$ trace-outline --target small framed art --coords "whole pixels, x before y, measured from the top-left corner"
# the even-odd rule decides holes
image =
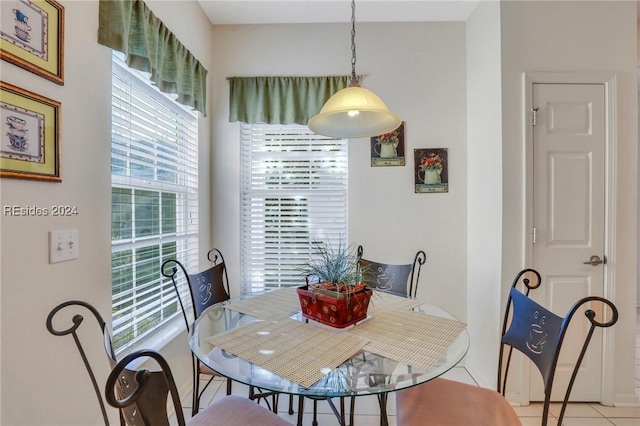
[[[448,171],[449,161],[447,148],[423,148],[414,150],[414,184],[416,193],[444,193],[448,192]]]
[[[60,151],[59,141],[60,103],[55,101],[6,83],[0,81],[0,106],[2,131],[0,135],[0,177],[42,180],[61,182],[59,159]]]
[[[63,68],[64,58],[64,7],[54,0],[24,0],[6,1],[2,0],[0,4],[0,58],[61,85],[64,84]]]
[[[371,137],[371,167],[382,166],[405,166],[405,123],[403,122],[396,130],[379,136]]]

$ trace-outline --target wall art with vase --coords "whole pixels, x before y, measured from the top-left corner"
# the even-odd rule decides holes
[[[405,166],[405,144],[404,140],[405,130],[405,124],[403,121],[400,126],[394,131],[375,137],[371,137],[371,167],[382,166]]]
[[[414,181],[416,193],[444,193],[448,192],[448,167],[449,165],[447,148],[423,148],[421,149],[414,149]]]

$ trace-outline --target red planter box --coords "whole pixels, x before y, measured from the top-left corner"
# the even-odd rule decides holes
[[[342,299],[337,299],[333,297],[318,293],[308,290],[308,286],[298,287],[297,292],[300,302],[302,315],[306,318],[337,328],[344,328],[366,318],[369,302],[372,294],[372,290],[367,288]]]

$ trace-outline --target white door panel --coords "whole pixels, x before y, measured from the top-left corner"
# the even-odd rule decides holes
[[[604,84],[533,84],[533,104],[537,108],[536,124],[533,128],[533,224],[536,233],[533,248],[533,267],[542,274],[543,284],[535,298],[556,314],[563,316],[578,299],[591,295],[603,296],[604,264],[595,266],[584,264],[594,254],[604,260],[605,198],[605,95]],[[596,333],[581,367],[572,394],[573,401],[599,401],[601,389],[602,342],[600,333]],[[561,401],[572,370],[572,361],[577,357],[587,329],[582,312],[576,314],[575,322],[568,331],[557,370],[552,399]],[[531,400],[542,400],[544,395],[539,373],[532,367],[531,388]]]

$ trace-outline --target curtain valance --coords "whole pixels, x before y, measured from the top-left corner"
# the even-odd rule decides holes
[[[101,44],[124,53],[129,67],[152,74],[151,79],[161,91],[178,95],[177,101],[193,108],[206,115],[206,79],[207,71],[202,65],[175,36],[150,10],[142,0],[100,0],[98,42]]]
[[[249,123],[288,124],[296,123],[306,125],[309,119],[319,113],[325,102],[336,92],[348,86],[349,76],[305,77],[288,77],[229,77],[230,89],[230,112],[229,121],[239,121]]]

